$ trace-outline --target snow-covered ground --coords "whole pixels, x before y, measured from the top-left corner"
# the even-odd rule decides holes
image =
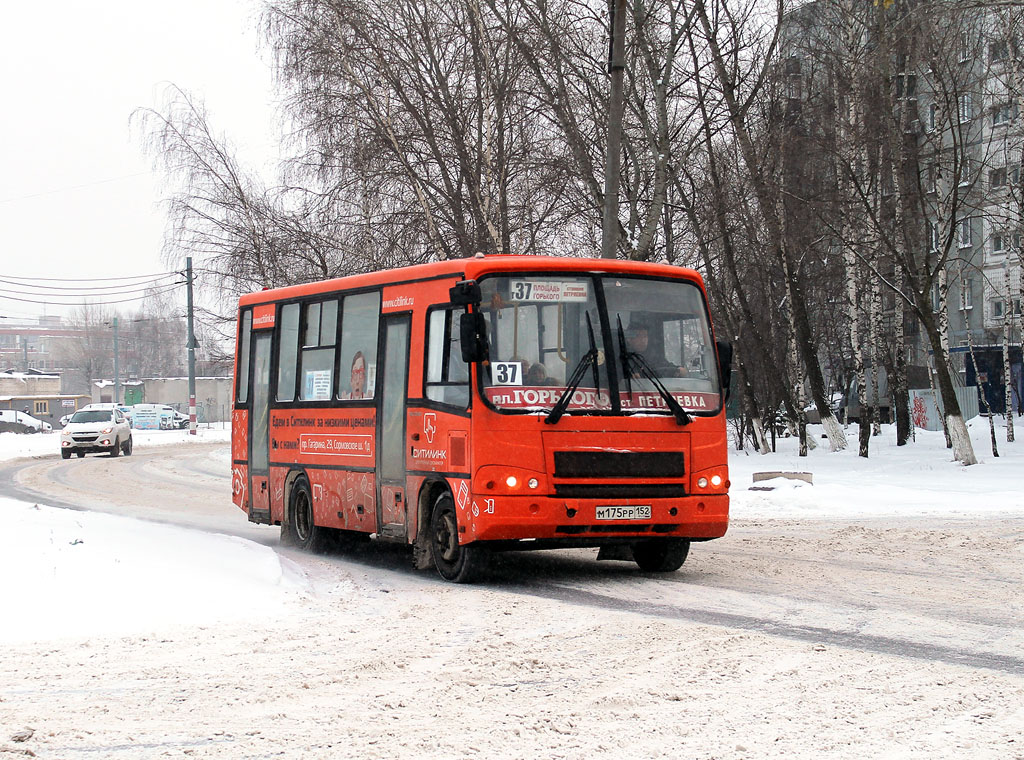
[[[988,418],[978,417],[967,423],[979,464],[967,468],[954,461],[941,432],[916,431],[916,440],[901,447],[896,445],[895,426],[882,426],[882,434],[871,439],[868,459],[857,456],[857,426],[846,428],[849,446],[845,451],[831,452],[819,426],[808,426],[820,444],[805,457],[798,456],[796,438],[777,438],[777,453],[761,455],[752,449],[730,452],[731,510],[732,518],[810,518],[891,517],[924,515],[973,516],[992,514],[1024,514],[1024,491],[1021,487],[1024,468],[1024,418],[1015,418],[1015,443],[1007,443],[1005,421],[996,417],[997,458],[992,455]],[[754,473],[773,471],[812,473],[813,486],[798,480],[778,479],[756,485],[774,487],[771,491],[750,490]]]
[[[0,618],[0,641],[137,632],[172,622],[204,624],[227,618],[273,614],[296,595],[299,579],[280,566],[279,556],[272,549],[243,540],[98,513],[78,512],[0,499],[6,527],[0,534],[0,577],[18,579],[5,596],[21,612]],[[761,455],[751,450],[730,452],[731,512],[734,520],[783,518],[842,519],[872,517],[1024,515],[1024,442],[1006,443],[1002,420],[997,423],[999,458],[991,456],[987,419],[978,418],[969,423],[980,464],[965,468],[952,460],[941,433],[917,431],[917,441],[897,448],[893,426],[884,426],[882,435],[872,439],[869,459],[856,456],[855,427],[848,428],[852,446],[844,452],[829,452],[826,440],[806,458],[797,456],[795,438],[779,438],[777,454]],[[55,454],[58,435],[20,435],[0,433],[0,458]],[[228,430],[202,429],[196,437],[184,431],[135,431],[135,445],[140,449],[161,444],[228,441]],[[772,490],[751,490],[755,471],[810,472],[814,484],[787,478],[756,483]]]
[[[211,426],[200,426],[193,437],[187,430],[132,430],[133,447],[146,447],[186,443],[206,443],[230,440],[230,427],[217,425]],[[60,454],[60,434],[59,429],[51,432],[30,434],[0,433],[0,461],[14,458],[46,456]]]

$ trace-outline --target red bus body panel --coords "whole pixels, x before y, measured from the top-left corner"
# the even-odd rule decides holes
[[[366,533],[379,533],[385,525],[404,525],[404,534],[386,536],[413,543],[421,532],[421,493],[442,486],[450,491],[458,512],[460,541],[530,542],[598,545],[606,540],[656,536],[710,539],[726,534],[729,508],[725,414],[692,417],[691,424],[680,426],[671,415],[600,416],[568,413],[553,425],[545,423],[545,415],[504,413],[488,407],[480,397],[474,365],[470,410],[457,412],[423,400],[427,307],[449,304],[449,289],[458,281],[501,272],[542,271],[574,273],[619,272],[688,279],[704,289],[698,273],[672,266],[621,261],[514,256],[491,256],[405,268],[250,294],[240,298],[240,309],[253,309],[253,332],[274,327],[275,305],[349,290],[381,289],[381,314],[411,314],[411,336],[405,423],[405,483],[377,490],[377,409],[375,403],[293,402],[283,405],[271,401],[269,420],[269,479],[250,478],[248,463],[249,413],[245,404],[236,404],[232,417],[232,499],[248,515],[268,509],[271,523],[282,522],[290,484],[299,472],[309,479],[316,525]],[[557,458],[584,457],[593,451],[682,458],[684,474],[650,476],[644,472],[559,475]],[[595,519],[598,506],[651,506],[650,520],[621,522]],[[721,486],[700,489],[697,480],[719,475]],[[236,376],[247,371],[236,358]],[[673,495],[659,496],[659,488],[671,490]]]

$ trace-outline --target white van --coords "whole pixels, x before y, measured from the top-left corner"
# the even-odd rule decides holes
[[[135,429],[179,429],[188,426],[188,417],[175,410],[170,405],[162,404],[138,403],[133,406],[133,425]]]
[[[45,421],[41,420],[21,411],[7,409],[5,410],[0,410],[0,421],[21,424],[37,432],[47,432],[52,430],[51,424]]]

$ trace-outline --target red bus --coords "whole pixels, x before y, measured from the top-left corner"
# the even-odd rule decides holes
[[[632,559],[644,571],[675,571],[683,564],[692,542],[724,536],[728,522],[728,472],[724,405],[731,359],[730,344],[714,341],[703,281],[696,271],[661,264],[529,256],[478,256],[253,293],[240,298],[232,428],[233,500],[253,522],[280,525],[283,540],[312,550],[342,530],[412,545],[418,567],[434,565],[443,578],[461,583],[473,579],[493,551],[562,547],[600,547],[598,558]]]

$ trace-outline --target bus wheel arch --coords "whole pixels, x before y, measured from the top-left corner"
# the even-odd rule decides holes
[[[422,485],[418,493],[416,515],[416,536],[413,544],[414,552],[414,564],[417,570],[426,570],[434,566],[430,548],[430,521],[433,508],[440,495],[446,492],[450,495],[451,491],[446,481],[442,480],[427,480]]]
[[[443,579],[457,583],[469,583],[474,581],[485,567],[488,559],[485,549],[476,543],[460,544],[458,539],[459,533],[458,519],[454,501],[450,490],[444,489],[437,497],[431,509],[428,530],[428,539],[429,551],[435,567]]]
[[[285,481],[283,506],[284,512],[281,523],[281,543],[311,551],[320,551],[324,546],[327,529],[316,525],[314,517],[312,489],[307,475],[303,471],[297,470],[289,473]]]

